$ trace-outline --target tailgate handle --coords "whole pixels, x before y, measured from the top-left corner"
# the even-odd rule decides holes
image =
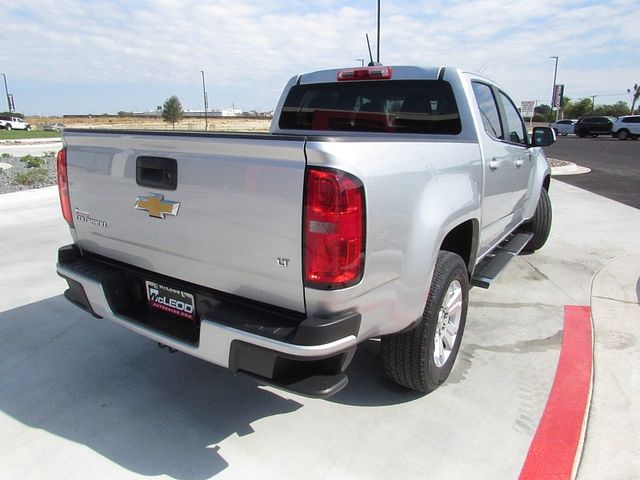
[[[160,157],[141,156],[136,158],[136,181],[137,185],[146,187],[170,190],[176,190],[177,186],[178,173],[177,168],[177,162],[175,159]]]

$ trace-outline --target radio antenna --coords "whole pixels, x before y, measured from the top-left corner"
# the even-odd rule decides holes
[[[376,61],[379,65],[380,63],[380,4],[381,0],[378,0],[377,3],[377,56]]]
[[[371,66],[375,65],[375,62],[373,60],[373,58],[370,43],[368,33],[366,35],[367,44],[370,58],[370,61],[369,66]]]

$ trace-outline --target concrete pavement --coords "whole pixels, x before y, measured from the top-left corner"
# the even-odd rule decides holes
[[[460,356],[447,385],[428,396],[420,396],[394,387],[381,376],[378,341],[362,344],[349,371],[351,383],[344,391],[327,401],[312,400],[262,387],[181,353],[170,355],[147,340],[107,322],[93,319],[60,297],[66,284],[54,274],[56,248],[71,241],[60,215],[56,188],[0,195],[0,424],[0,478],[87,478],[137,478],[159,475],[181,479],[228,478],[355,478],[512,479],[518,476],[553,380],[562,336],[564,304],[592,305],[595,330],[595,384],[585,446],[578,478],[631,478],[638,467],[638,344],[640,319],[638,301],[640,211],[553,180],[554,225],[548,244],[537,254],[517,257],[490,290],[474,289]]]
[[[595,331],[594,367],[594,388],[585,447],[578,477],[585,480],[609,478],[634,479],[640,475],[640,393],[640,348],[638,343],[640,339],[640,253],[618,256],[606,264],[594,275],[591,290],[592,317]]]
[[[8,153],[13,156],[20,157],[30,154],[31,155],[43,155],[49,152],[58,152],[62,147],[62,141],[53,139],[37,139],[41,141],[34,141],[35,139],[29,139],[29,141],[16,141],[18,140],[6,141],[0,144],[0,155],[3,153]]]

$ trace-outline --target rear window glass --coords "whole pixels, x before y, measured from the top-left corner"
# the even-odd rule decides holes
[[[450,84],[444,81],[401,80],[397,81],[362,81],[299,85],[292,87],[285,101],[279,122],[280,129],[334,131],[436,134],[454,135],[460,133],[461,129],[460,117]]]

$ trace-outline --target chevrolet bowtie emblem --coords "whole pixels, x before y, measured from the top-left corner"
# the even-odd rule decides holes
[[[134,207],[139,210],[147,211],[149,216],[164,219],[166,215],[176,216],[178,214],[178,210],[180,206],[179,202],[165,200],[163,194],[150,193],[149,196],[138,196]]]

